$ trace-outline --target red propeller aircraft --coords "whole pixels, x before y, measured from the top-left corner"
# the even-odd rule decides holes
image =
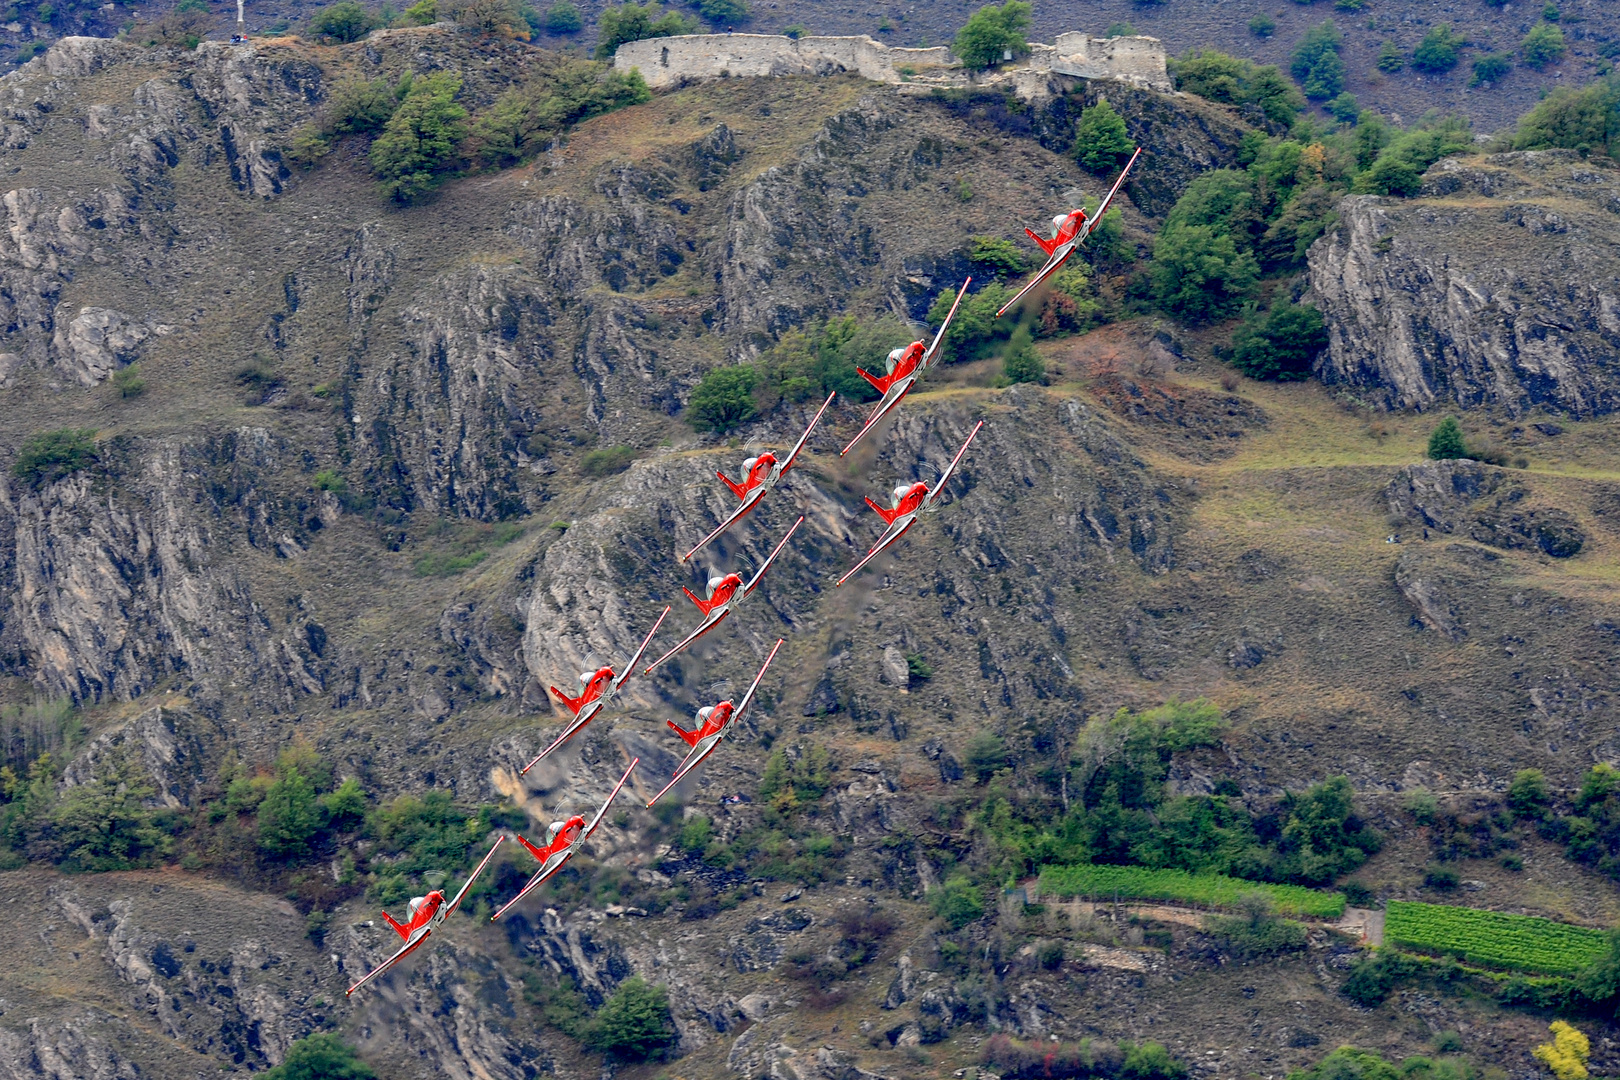
[[[681,558],[683,563],[733,525],[758,504],[766,493],[771,490],[791,468],[824,413],[837,394],[833,392],[827,399],[790,453],[779,462],[773,454],[767,452],[743,462],[743,479],[735,482],[718,470],[716,475],[741,500],[741,504],[712,532]]]
[[[589,824],[580,814],[550,825],[547,844],[539,849],[519,834],[515,839],[540,862],[540,868],[518,894],[493,914],[492,921],[497,920],[531,891],[554,875],[578,851],[597,828],[639,762],[639,758],[635,758]]]
[[[882,396],[873,412],[861,430],[841,452],[841,456],[845,455],[882,419],[896,407],[913,386],[920,375],[938,361],[944,336],[972,280],[971,275],[964,282],[944,322],[930,344],[926,346],[920,339],[901,349],[895,349],[889,354],[886,374],[881,377],[875,376],[862,369],[856,369]]]
[[[677,645],[644,670],[644,674],[649,674],[661,664],[684,649],[718,625],[756,589],[770,567],[804,519],[801,515],[750,581],[744,584],[740,575],[735,572],[709,580],[709,599],[700,599],[688,589],[682,588],[686,595],[705,615],[701,624]]]
[[[402,925],[383,911],[382,916],[389,926],[404,939],[404,944],[396,953],[347,990],[346,995],[350,995],[384,972],[391,968],[422,945],[458,906],[473,883],[485,868],[506,837],[501,835],[452,900],[446,905],[444,894],[438,890],[430,891],[426,896],[413,898],[407,906],[408,922]]]
[[[523,775],[590,723],[618,692],[644,654],[652,638],[671,609],[667,605],[652,629],[624,667],[622,674],[616,675],[612,667],[603,667],[593,673],[587,672],[580,673],[581,691],[578,697],[571,697],[555,686],[550,686],[550,692],[558,697],[574,717],[550,746],[543,750],[520,771]]]
[[[743,715],[749,706],[766,671],[785,640],[779,638],[740,703],[735,706],[728,700],[700,710],[696,715],[698,725],[692,732],[682,729],[672,721],[666,722],[691,748],[668,785],[646,804],[650,807],[708,757],[719,745],[722,738]]]
[[[1062,266],[1078,246],[1084,242],[1102,219],[1128,173],[1142,153],[1138,147],[1095,212],[1089,219],[1083,208],[1053,217],[1054,237],[1048,241],[1026,227],[1026,234],[1039,245],[1048,256],[1048,260],[1031,281],[997,312],[998,318],[1014,306],[1028,293],[1046,280]]]
[[[984,423],[980,420],[932,489],[922,480],[894,488],[895,504],[894,509],[886,509],[867,497],[866,503],[885,520],[887,527],[877,542],[864,558],[838,581],[839,587],[856,574],[875,557],[902,537],[916,521],[920,513],[935,508],[946,484]]]

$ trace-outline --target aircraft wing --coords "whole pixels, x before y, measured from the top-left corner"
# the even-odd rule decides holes
[[[970,275],[964,282],[945,320],[923,356],[919,369],[925,369],[933,364],[937,356],[945,334],[957,310],[966,294],[972,279]]]
[[[1112,200],[1120,189],[1128,173],[1139,157],[1142,151],[1139,146],[1122,170],[1108,194],[1099,205],[1096,212],[1089,218],[1084,229],[1076,238],[1076,243],[1083,242],[1095,228],[1109,208]]]
[[[918,371],[893,384],[860,431],[840,453],[843,457],[872,430],[876,424],[891,412],[901,401],[915,382]]]
[[[985,424],[981,419],[975,427],[927,497],[925,504],[931,506],[943,491],[945,485],[959,464],[977,433]]]
[[[442,918],[447,918],[452,913],[462,900],[473,883],[489,863],[500,846],[505,841],[506,837],[504,833],[497,836],[495,843],[480,863],[469,876],[455,897],[444,911]]]
[[[678,769],[672,780],[651,799],[646,805],[650,807],[675,786],[717,749],[724,737],[724,728],[714,738],[705,749],[689,754]]]
[[[683,650],[721,622],[731,611],[730,605],[717,609],[718,614],[711,614],[705,617],[698,627],[679,643],[650,665],[644,671],[644,675],[648,675],[660,665]]]
[[[788,456],[777,466],[775,472],[778,479],[791,469],[797,457],[804,447],[821,418],[836,396],[836,391],[833,391],[815,415],[807,428]]]
[[[628,679],[641,659],[665,617],[671,612],[671,606],[666,606],[653,627],[646,636],[640,646],[624,667],[623,674],[616,677],[613,681],[606,697],[617,692]]]
[[[1015,296],[1000,308],[997,313],[998,318],[1017,304],[1027,294],[1038,286],[1059,269],[1072,253],[1076,245],[1073,240],[1057,249],[1029,283],[1024,286]]]
[[[776,547],[751,580],[743,587],[742,596],[750,595],[757,587],[772,564],[789,541],[793,534],[805,519],[802,514]]]
[[[892,545],[902,537],[916,521],[916,516],[914,512],[905,525],[880,540],[859,563],[843,576],[836,584],[840,586],[856,574],[875,557]]]
[[[587,704],[570,721],[554,741],[520,770],[520,775],[525,774],[535,765],[555,751],[591,722],[604,706],[600,698]]]
[[[578,846],[593,833],[600,823],[639,762],[638,756],[631,763],[596,815],[589,823],[575,842],[574,846]]]
[[[492,915],[491,921],[496,921],[507,911],[517,904],[535,888],[546,881],[565,865],[572,853],[572,847],[561,854],[564,856],[548,866],[543,864],[540,869],[518,893]]]
[[[784,643],[785,639],[779,638],[775,645],[763,663],[753,682],[738,706],[734,709],[730,723],[736,723],[748,707],[765,673],[778,651]]]
[[[760,497],[743,502],[729,515],[709,534],[679,559],[683,563],[727,530],[756,506],[763,495],[761,492]]]
[[[356,991],[377,977],[390,969],[412,952],[424,942],[432,931],[427,930],[402,945],[395,953],[346,990],[346,996],[351,996]]]

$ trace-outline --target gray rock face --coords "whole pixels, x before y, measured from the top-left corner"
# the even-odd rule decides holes
[[[1309,257],[1311,300],[1324,312],[1331,343],[1314,370],[1327,383],[1353,386],[1386,408],[1499,407],[1516,416],[1538,407],[1580,417],[1607,414],[1620,403],[1620,236],[1614,226],[1620,206],[1620,169],[1560,150],[1442,160],[1427,173],[1421,197],[1409,200],[1354,195],[1340,201],[1338,227],[1313,245]]]
[[[69,321],[58,316],[53,344],[57,366],[85,386],[93,386],[107,379],[116,368],[135,361],[139,354],[139,346],[152,334],[153,329],[111,309],[87,307]],[[160,332],[168,332],[164,326]]]
[[[1466,460],[1428,462],[1406,467],[1391,480],[1384,495],[1391,514],[1443,533],[1464,535],[1476,541],[1505,549],[1533,547],[1554,558],[1569,558],[1579,553],[1586,540],[1585,532],[1568,510],[1552,506],[1533,506],[1526,504],[1527,490],[1512,472]]]

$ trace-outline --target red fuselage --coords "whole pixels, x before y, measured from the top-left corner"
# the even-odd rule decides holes
[[[708,597],[708,602],[710,609],[718,606],[730,600],[743,583],[741,576],[735,573],[726,575],[715,587]]]
[[[1058,224],[1054,244],[1059,245],[1072,241],[1087,220],[1084,210],[1076,209],[1064,216],[1060,224]]]
[[[725,727],[732,715],[734,707],[731,701],[722,701],[715,706],[700,726],[696,734],[698,740],[718,733]]]
[[[603,667],[594,673],[581,692],[578,699],[579,705],[583,706],[598,699],[613,679],[615,673],[611,667]]]
[[[548,857],[568,848],[581,834],[585,825],[585,819],[579,815],[574,815],[565,822],[564,826],[548,844],[544,851],[545,856]]]
[[[407,933],[414,931],[430,922],[433,917],[443,903],[445,898],[442,892],[435,890],[428,893],[421,903],[412,914],[405,926]]]
[[[919,481],[914,484],[898,498],[894,510],[896,516],[914,512],[920,507],[928,492],[928,484]]]
[[[892,380],[897,380],[905,377],[915,372],[918,368],[926,351],[926,344],[921,341],[915,341],[908,346],[896,361],[893,369],[889,374]]]
[[[745,490],[749,490],[762,483],[776,463],[775,456],[767,452],[760,455],[748,473],[743,484]]]

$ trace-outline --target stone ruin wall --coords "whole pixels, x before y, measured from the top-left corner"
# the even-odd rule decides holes
[[[648,39],[622,44],[615,53],[614,68],[622,72],[637,68],[652,89],[667,89],[687,81],[734,77],[824,75],[853,72],[873,81],[892,84],[915,83],[921,88],[942,85],[969,85],[985,79],[1012,80],[1017,85],[1054,74],[1094,79],[1114,79],[1158,90],[1171,90],[1163,43],[1152,37],[1094,38],[1080,32],[1062,33],[1053,45],[1035,44],[1029,56],[983,77],[969,74],[947,48],[892,48],[867,36],[809,36],[795,40],[779,35],[733,34],[695,35]]]

